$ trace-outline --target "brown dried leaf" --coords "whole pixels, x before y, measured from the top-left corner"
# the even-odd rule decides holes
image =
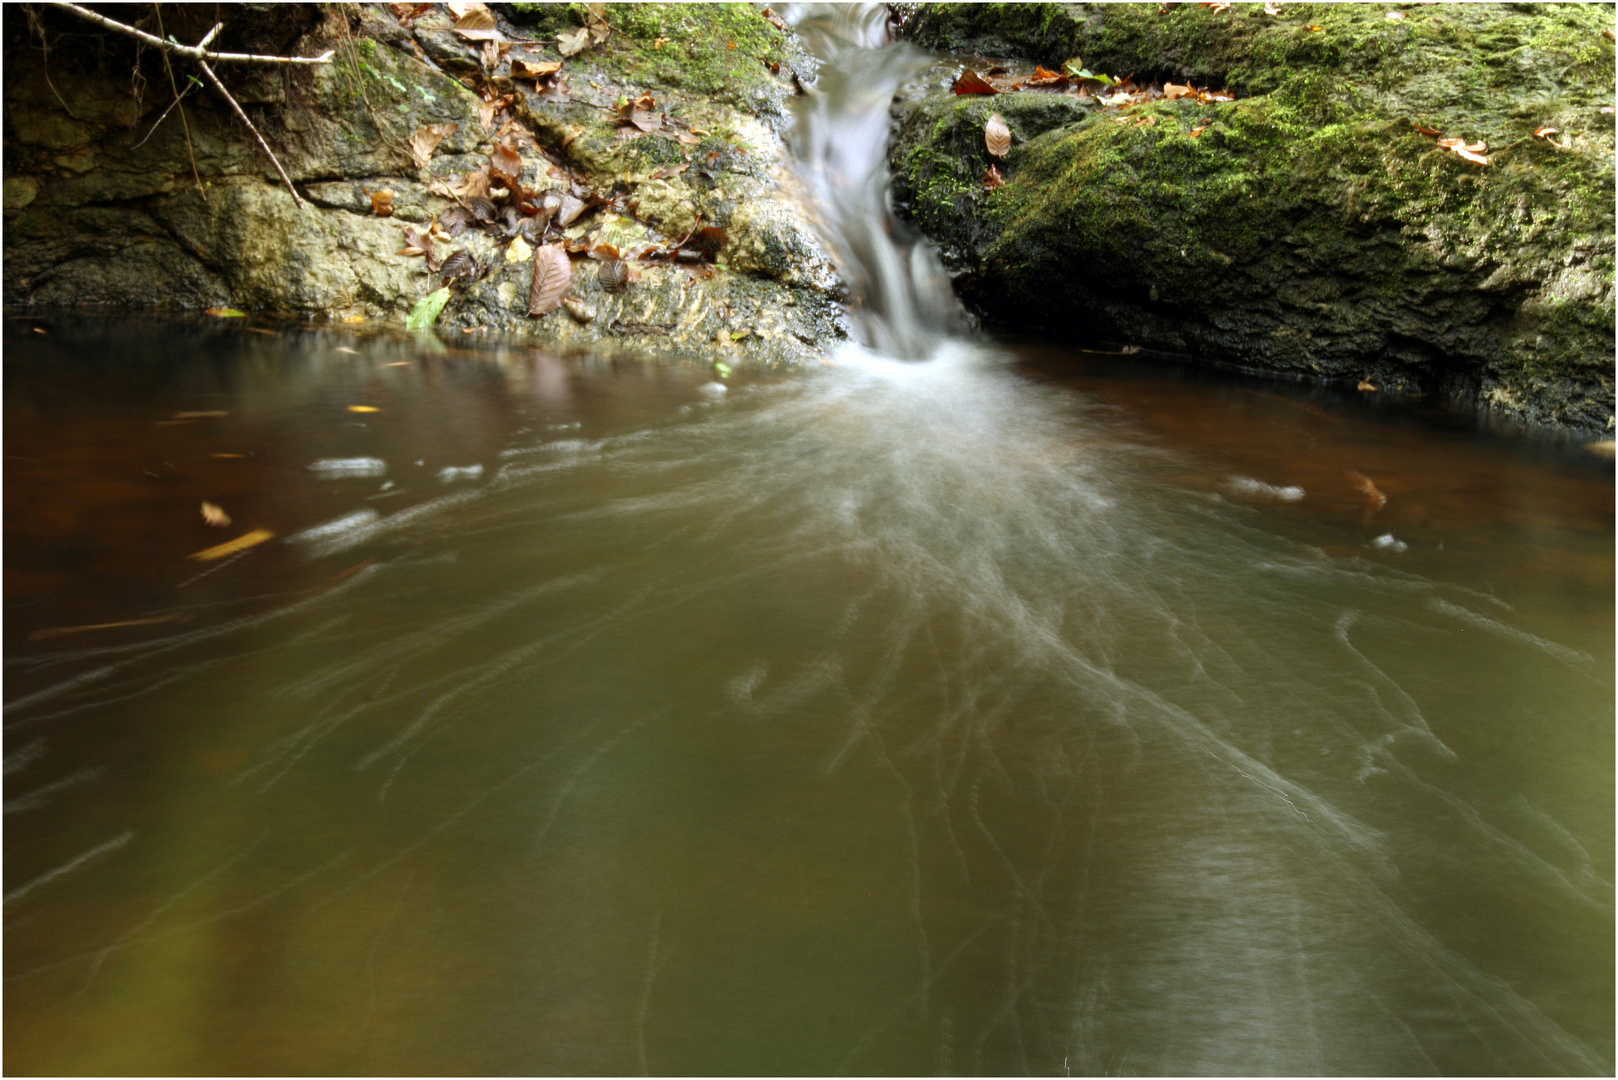
[[[588,27],[580,26],[571,31],[562,32],[558,36],[558,50],[564,58],[572,56],[584,50],[590,43],[590,33]]]
[[[532,316],[542,316],[560,307],[572,281],[571,263],[561,244],[552,244],[538,248],[535,253],[535,269],[531,287],[528,314]]]
[[[1175,100],[1182,97],[1196,95],[1195,89],[1189,85],[1178,85],[1171,83],[1165,83],[1163,87],[1163,95],[1166,100]]]
[[[1004,185],[1004,179],[996,167],[992,164],[984,176],[984,181],[986,190],[992,191]]]
[[[1439,129],[1427,126],[1416,122],[1414,125],[1417,131],[1424,135],[1435,136],[1439,134]]]
[[[629,270],[628,265],[620,259],[613,258],[603,262],[597,270],[597,279],[602,288],[609,292],[616,292],[621,290],[627,285]]]
[[[760,14],[780,31],[786,32],[788,28],[783,19],[768,6]]]
[[[453,123],[427,125],[417,130],[408,143],[408,149],[418,168],[425,167],[438,146],[444,139],[455,132],[460,125]]]
[[[458,278],[468,277],[472,274],[474,267],[473,258],[467,249],[462,248],[453,253],[443,261],[440,272],[441,280],[447,281]]]
[[[1350,470],[1346,474],[1355,488],[1365,495],[1370,503],[1370,510],[1373,512],[1386,505],[1387,499],[1367,475]]]
[[[725,228],[714,226],[709,226],[698,229],[692,239],[694,245],[708,261],[714,261],[728,239]]]
[[[1011,142],[1011,132],[1003,119],[996,113],[990,116],[986,122],[984,135],[987,152],[993,157],[1004,160],[1009,153]]]
[[[1000,92],[992,84],[972,70],[967,68],[959,77],[954,85],[954,93],[958,95],[971,94],[995,94]]]
[[[201,561],[212,561],[273,539],[275,534],[269,530],[258,529],[249,532],[231,541],[191,554],[189,558]]]
[[[1193,137],[1200,137],[1200,134],[1207,129],[1209,125],[1204,124],[1193,128],[1189,133]]]
[[[375,191],[361,188],[368,195],[371,201],[374,213],[379,216],[391,216],[394,210],[394,193],[392,189],[386,188]]]
[[[511,73],[514,78],[527,78],[544,79],[549,78],[562,70],[564,61],[536,61],[523,58],[514,58],[511,62]]]
[[[1549,126],[1541,126],[1534,131],[1534,137],[1547,137],[1552,134],[1558,133],[1559,129]]]
[[[204,520],[209,526],[218,527],[227,527],[232,523],[232,519],[217,505],[206,501],[201,504],[201,513]]]
[[[586,203],[570,193],[561,193],[554,220],[558,227],[566,228],[573,224],[586,208]]]
[[[1224,0],[1204,0],[1199,6],[1210,9],[1216,13],[1221,13],[1230,9],[1231,3]]]
[[[523,162],[521,157],[515,150],[505,143],[501,143],[496,145],[490,156],[491,169],[500,173],[505,177],[514,181],[520,179],[523,169]]]
[[[488,167],[484,166],[478,170],[467,174],[457,183],[452,184],[451,189],[454,196],[463,200],[468,200],[486,196],[490,188],[490,177]]]

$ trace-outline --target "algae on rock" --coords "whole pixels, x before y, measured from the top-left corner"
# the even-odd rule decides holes
[[[1285,5],[1275,16],[1252,4],[1219,11],[1193,4],[923,5],[910,26],[920,44],[1055,65],[1079,56],[1090,70],[1232,89],[1233,103],[1157,100],[1118,113],[1059,94],[1002,94],[991,101],[1015,135],[1002,188],[985,190],[982,133],[988,99],[940,94],[898,102],[899,134],[891,149],[896,203],[940,244],[963,296],[992,321],[1044,331],[1081,332],[1209,362],[1304,377],[1375,380],[1379,385],[1456,393],[1512,417],[1584,431],[1610,430],[1613,422],[1613,51],[1607,10],[1585,5]],[[1488,166],[1465,162],[1418,129],[1487,142]],[[1533,135],[1543,125],[1560,129],[1566,148]]]

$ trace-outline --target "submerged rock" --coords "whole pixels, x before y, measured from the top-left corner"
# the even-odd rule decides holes
[[[455,32],[448,9],[425,11],[406,26],[384,5],[224,6],[218,47],[302,55],[337,50],[332,65],[219,70],[268,141],[307,205],[299,207],[252,136],[210,89],[192,93],[175,111],[160,66],[114,35],[95,64],[54,49],[46,60],[7,22],[4,301],[33,306],[80,304],[194,310],[229,305],[258,314],[398,323],[443,281],[405,235],[470,200],[455,190],[462,177],[488,166],[499,142],[520,148],[523,184],[582,200],[563,234],[573,255],[572,305],[536,318],[528,315],[532,233],[515,249],[509,228],[493,225],[435,234],[435,258],[469,253],[438,326],[442,332],[499,331],[549,346],[656,355],[710,354],[718,339],[740,360],[797,362],[847,333],[840,281],[789,173],[781,130],[795,74],[812,66],[796,39],[747,5],[625,5],[609,7],[610,34],[566,59],[551,42],[586,18],[583,5],[494,4],[508,48],[491,51]],[[603,290],[585,248],[596,242],[671,245],[700,227],[716,230],[691,264],[645,265],[618,291]],[[656,103],[646,131],[621,119],[620,103],[650,94]],[[199,39],[212,23],[193,10],[168,31],[181,41]],[[40,26],[47,36],[83,31],[72,15],[48,10]],[[561,59],[556,78],[515,77],[523,71]],[[431,127],[441,138],[423,156],[417,134]]]
[[[1056,70],[1071,59],[1093,72],[1232,92],[1236,101],[1205,102],[1192,95],[1109,109],[1094,95],[1028,92],[958,96],[933,84],[896,102],[897,136],[891,148],[896,205],[938,242],[963,297],[992,323],[1063,334],[1082,334],[1215,364],[1321,379],[1373,379],[1381,388],[1452,393],[1518,419],[1589,432],[1613,428],[1613,49],[1609,9],[1583,5],[1378,5],[1242,4],[1220,11],[1204,4],[923,5],[909,23],[913,39],[927,48],[1038,62]],[[1002,186],[989,191],[983,125],[997,111],[1013,133]],[[1437,143],[1441,136],[1486,144],[1478,164]]]

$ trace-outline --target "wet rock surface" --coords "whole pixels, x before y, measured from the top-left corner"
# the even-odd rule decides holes
[[[1439,392],[1515,419],[1583,432],[1611,431],[1613,423],[1613,46],[1606,9],[1569,5],[1319,5],[1162,5],[1154,4],[922,5],[908,25],[917,44],[963,57],[947,71],[900,95],[891,150],[896,205],[938,242],[962,295],[991,323],[1067,336],[1083,335],[1181,358],[1305,378],[1367,381],[1381,392]],[[1115,109],[1075,90],[956,96],[949,88],[953,73],[997,60],[1019,71],[1077,60],[1090,71],[1233,91],[1236,101],[1151,100]],[[986,156],[983,130],[991,112],[1004,117],[1014,137],[1006,162]],[[1483,165],[1438,144],[1442,136],[1485,144]],[[1005,176],[997,190],[983,180],[991,163]]]
[[[225,6],[219,47],[308,56],[336,49],[335,62],[317,67],[220,69],[221,76],[272,147],[306,205],[298,205],[251,134],[210,89],[197,88],[175,108],[164,68],[152,51],[53,11],[33,27],[7,19],[4,299],[14,306],[77,304],[192,310],[228,305],[262,315],[402,324],[421,299],[445,285],[438,263],[465,249],[474,271],[447,279],[452,295],[437,324],[442,333],[501,332],[546,345],[673,356],[721,353],[738,361],[771,364],[804,360],[847,333],[839,277],[802,204],[781,134],[798,72],[810,78],[812,63],[792,36],[746,5],[626,5],[607,8],[608,33],[575,55],[560,56],[557,39],[591,21],[585,5],[496,4],[496,47],[456,31],[457,14],[444,5],[403,19],[386,5]],[[528,315],[533,245],[565,243],[574,266],[571,309]],[[503,146],[521,156],[520,192],[493,191],[495,219],[481,218],[467,184]],[[647,253],[621,288],[603,289],[589,251],[605,241]],[[578,217],[517,232],[549,191],[584,202]],[[622,103],[650,95],[655,104],[650,132],[626,121]],[[165,31],[188,42],[206,34],[212,20],[195,11]],[[433,229],[433,258],[411,255],[405,228]],[[469,225],[445,231],[435,223],[451,209],[471,214]],[[715,229],[705,249],[678,247],[698,228]],[[562,69],[550,78],[516,77],[560,60]],[[417,135],[430,128],[443,134],[424,154]]]

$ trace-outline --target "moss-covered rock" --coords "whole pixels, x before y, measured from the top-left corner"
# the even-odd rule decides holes
[[[143,58],[115,34],[100,52],[52,50],[50,74],[18,19],[6,22],[5,300],[11,304],[197,308],[227,304],[263,314],[398,322],[441,281],[422,258],[405,256],[402,224],[426,224],[455,203],[445,183],[487,165],[499,131],[483,101],[509,99],[512,122],[533,138],[522,147],[526,185],[588,187],[592,206],[569,235],[605,226],[608,214],[630,214],[623,227],[640,239],[681,238],[701,223],[728,230],[716,266],[652,268],[622,293],[600,292],[590,261],[576,257],[575,291],[599,317],[527,316],[529,262],[506,263],[504,240],[473,229],[438,254],[464,247],[492,270],[485,278],[458,283],[438,325],[446,331],[501,331],[551,347],[597,347],[620,353],[687,355],[718,348],[739,361],[795,362],[848,331],[836,300],[842,288],[790,179],[780,127],[794,72],[809,64],[800,44],[747,4],[612,5],[609,36],[565,60],[565,93],[540,93],[532,78],[513,79],[511,59],[560,59],[554,39],[587,20],[583,4],[494,5],[511,48],[490,60],[455,31],[446,7],[422,13],[407,27],[382,5],[361,5],[224,5],[218,12],[229,47],[311,55],[335,49],[334,63],[306,68],[220,67],[221,76],[268,140],[307,206],[297,205],[255,139],[212,92],[202,87],[170,113],[166,73],[150,49]],[[615,103],[650,92],[671,126],[658,138],[617,123]],[[177,40],[195,40],[208,30],[215,9],[163,9]],[[426,125],[454,126],[422,167],[411,150],[411,138]],[[83,31],[69,12],[44,11],[42,30],[53,41]],[[376,214],[369,192],[392,191],[392,216]]]
[[[1058,95],[934,96],[899,104],[899,135],[892,149],[897,203],[941,244],[964,296],[994,322],[1049,331],[1090,334],[1217,363],[1309,377],[1362,379],[1390,387],[1463,391],[1513,417],[1585,431],[1611,429],[1613,413],[1613,51],[1610,9],[1591,5],[1284,5],[1277,17],[1250,3],[1219,12],[1195,4],[1024,5],[925,5],[911,23],[915,38],[925,45],[1058,64],[1077,57],[1091,70],[1232,89],[1234,102],[1156,101],[1118,111]],[[982,125],[991,110],[1006,118],[1014,137],[1002,188],[986,191]],[[1488,144],[1488,165],[1472,163],[1437,145],[1420,127]],[[1533,134],[1543,126],[1557,127],[1565,149]]]

